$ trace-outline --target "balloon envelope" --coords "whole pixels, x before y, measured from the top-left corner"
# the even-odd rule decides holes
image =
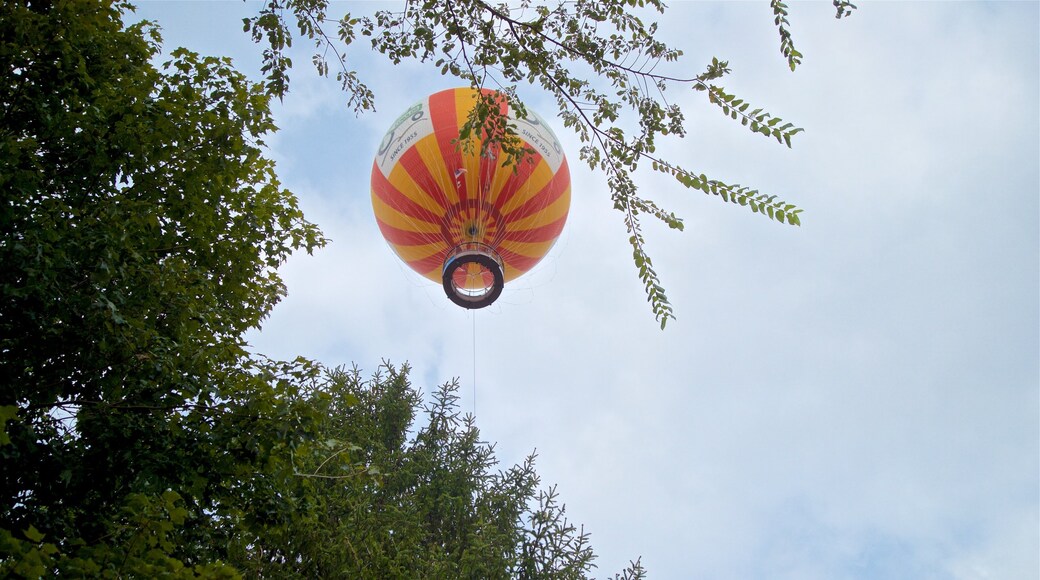
[[[469,308],[485,307],[497,298],[504,284],[532,268],[548,252],[564,227],[570,203],[570,180],[566,159],[556,137],[540,117],[529,111],[522,120],[509,110],[504,97],[497,100],[526,147],[535,153],[509,165],[497,146],[483,147],[474,137],[468,147],[459,147],[460,130],[475,106],[479,93],[469,87],[440,91],[412,106],[395,121],[383,140],[373,164],[371,186],[373,209],[381,232],[398,256],[416,272],[443,285],[446,293],[456,304]]]

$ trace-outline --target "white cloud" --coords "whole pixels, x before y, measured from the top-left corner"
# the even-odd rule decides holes
[[[713,176],[779,194],[806,209],[803,228],[783,226],[650,175],[642,191],[686,217],[686,233],[647,224],[649,247],[679,318],[661,333],[645,302],[619,214],[611,209],[603,177],[591,174],[571,155],[575,197],[566,231],[543,265],[508,288],[497,305],[473,315],[450,306],[439,288],[401,265],[382,239],[369,212],[368,178],[373,150],[389,121],[424,94],[456,84],[410,67],[384,65],[358,50],[356,60],[378,94],[378,113],[360,117],[333,110],[335,87],[309,81],[305,58],[293,80],[307,95],[289,94],[274,149],[283,180],[334,242],[314,257],[295,256],[283,271],[290,293],[252,342],[274,356],[302,354],[333,364],[356,362],[371,370],[385,357],[413,363],[415,384],[426,387],[460,376],[464,409],[472,408],[475,365],[478,424],[505,463],[515,463],[536,447],[544,484],[557,483],[571,519],[586,525],[606,576],[640,554],[652,577],[758,578],[1036,578],[1040,425],[1038,391],[1040,126],[1036,3],[871,3],[837,23],[827,3],[793,3],[794,43],[807,56],[796,74],[785,68],[766,3],[676,3],[661,31],[686,50],[690,77],[715,56],[731,60],[730,90],[806,129],[791,151],[729,122],[691,91],[673,95],[689,109],[690,137],[664,151]]]

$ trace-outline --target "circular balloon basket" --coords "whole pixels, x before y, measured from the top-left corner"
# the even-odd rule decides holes
[[[465,243],[456,247],[445,260],[442,275],[443,287],[448,298],[457,305],[469,309],[479,309],[492,304],[500,295],[504,286],[503,262],[498,254],[489,245],[478,243]]]

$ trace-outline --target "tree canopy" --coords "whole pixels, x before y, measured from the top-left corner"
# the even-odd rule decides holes
[[[329,0],[267,0],[257,16],[245,19],[244,28],[262,45],[267,91],[281,98],[288,92],[291,60],[286,53],[296,34],[317,44],[313,62],[319,74],[330,75],[330,59],[350,105],[356,112],[373,108],[376,97],[348,62],[349,47],[361,36],[393,64],[409,59],[426,62],[474,87],[494,88],[508,97],[511,110],[525,111],[515,91],[520,84],[536,86],[554,97],[564,126],[573,129],[582,144],[578,159],[606,175],[612,205],[623,215],[635,266],[652,309],[662,328],[675,316],[645,245],[640,218],[646,214],[682,231],[683,219],[641,194],[633,175],[641,165],[671,176],[681,186],[711,195],[782,223],[800,226],[802,210],[782,199],[753,188],[712,178],[695,168],[685,166],[657,154],[659,141],[686,136],[683,110],[667,98],[667,89],[692,88],[705,96],[707,102],[748,129],[787,146],[802,129],[726,91],[719,81],[730,72],[728,62],[714,57],[698,75],[681,62],[682,51],[658,41],[658,23],[643,19],[667,12],[663,0],[593,0],[497,3],[480,0],[406,0],[398,8],[377,11],[373,16],[329,15]],[[505,154],[522,157],[524,148],[509,129],[494,99],[489,96],[474,110],[462,132],[500,136]],[[794,46],[787,3],[771,0],[769,4],[780,39],[780,50],[792,72],[804,56]],[[855,7],[849,0],[832,0],[837,18],[848,16]]]
[[[233,69],[229,61],[177,48],[168,64],[155,68],[160,34],[148,23],[125,27],[121,18],[128,5],[94,0],[39,2],[27,0],[0,4],[0,269],[0,500],[0,575],[7,577],[386,577],[577,578],[590,573],[594,556],[585,533],[567,521],[554,489],[540,490],[532,460],[499,472],[491,444],[482,441],[471,417],[460,417],[453,383],[438,388],[429,407],[409,383],[407,369],[386,364],[367,380],[358,370],[330,369],[305,360],[275,361],[247,351],[242,332],[257,326],[285,291],[276,269],[292,251],[319,249],[326,239],[302,214],[292,193],[282,188],[263,149],[263,137],[274,130],[267,91]],[[644,574],[636,561],[623,577]]]
[[[730,70],[717,58],[698,76],[667,76],[656,67],[677,62],[682,53],[655,40],[656,24],[644,24],[632,9],[665,10],[659,1],[499,5],[478,1],[431,0],[363,18],[326,19],[326,0],[271,0],[244,26],[264,48],[264,85],[252,83],[226,60],[176,48],[166,65],[155,67],[161,36],[151,23],[123,26],[124,2],[20,0],[0,5],[0,272],[0,540],[0,574],[17,577],[381,577],[582,578],[595,567],[587,533],[567,520],[554,488],[540,489],[533,455],[520,465],[498,471],[492,445],[481,440],[473,418],[460,415],[454,382],[437,388],[429,405],[408,380],[408,368],[385,363],[368,379],[357,369],[328,368],[306,360],[276,361],[248,351],[242,334],[260,323],[286,291],[276,270],[294,250],[313,251],[327,242],[317,227],[305,219],[293,194],[282,187],[264,150],[264,136],[275,130],[268,99],[286,95],[292,30],[334,52],[339,78],[357,111],[373,107],[374,95],[346,64],[344,47],[362,35],[393,63],[409,57],[429,62],[475,86],[494,85],[520,110],[515,83],[532,83],[556,96],[563,122],[582,139],[581,160],[606,173],[613,204],[624,216],[637,268],[661,327],[674,316],[645,249],[638,217],[647,213],[680,230],[682,219],[639,195],[631,174],[645,162],[690,187],[797,226],[800,209],[750,188],[724,183],[655,156],[657,138],[684,135],[682,111],[664,98],[666,87],[687,84],[748,129],[787,144],[801,130],[725,92],[716,82]],[[523,155],[490,101],[472,114],[468,129],[502,136],[506,154]],[[792,70],[801,58],[792,41],[784,2],[771,1],[782,50]],[[643,577],[638,559],[618,577]],[[329,62],[320,54],[313,60],[320,74],[329,74]],[[839,18],[853,5],[834,0]]]

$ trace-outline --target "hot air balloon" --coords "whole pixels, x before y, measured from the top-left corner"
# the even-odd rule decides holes
[[[468,148],[459,146],[460,130],[477,103],[478,91],[468,87],[440,91],[413,105],[395,121],[381,143],[373,165],[371,181],[372,204],[380,231],[399,258],[421,275],[442,285],[447,296],[457,305],[471,309],[486,307],[499,297],[505,284],[528,271],[543,258],[563,230],[570,204],[570,179],[566,159],[558,140],[544,121],[530,110],[523,119],[510,110],[504,96],[484,88],[483,93],[494,96],[524,145],[534,153],[509,163],[495,143],[482,143],[474,136]]]

